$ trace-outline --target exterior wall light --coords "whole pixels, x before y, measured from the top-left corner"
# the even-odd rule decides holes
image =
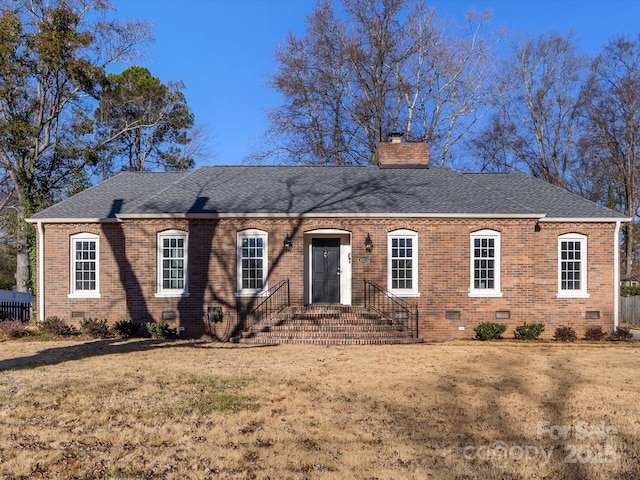
[[[289,233],[286,233],[283,243],[284,249],[286,252],[290,252],[292,250],[293,244],[292,238],[289,235]]]
[[[367,253],[371,253],[373,249],[373,243],[369,233],[368,233],[365,240],[365,249]]]

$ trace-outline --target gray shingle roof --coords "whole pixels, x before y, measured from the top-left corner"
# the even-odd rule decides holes
[[[104,220],[111,219],[115,220],[117,214],[128,209],[131,205],[137,203],[142,199],[151,197],[188,174],[184,172],[177,173],[123,172],[75,195],[32,216],[33,219],[99,219]]]
[[[521,172],[511,173],[479,173],[463,174],[470,177],[482,187],[491,191],[498,192],[503,195],[506,201],[516,202],[538,212],[544,212],[547,219],[562,218],[577,218],[592,219],[601,218],[624,219],[624,215],[591,201],[557,186],[548,183]]]
[[[441,166],[426,168],[382,168],[375,166],[327,167],[291,166],[208,166],[189,173],[122,173],[33,216],[32,220],[56,221],[88,219],[114,219],[118,216],[209,215],[361,215],[406,216],[410,215],[465,216],[542,216],[562,218],[624,219],[622,215],[522,173],[496,174],[462,174]]]

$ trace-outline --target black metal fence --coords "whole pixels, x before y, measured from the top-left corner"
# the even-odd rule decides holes
[[[30,304],[26,303],[5,301],[0,301],[0,321],[5,320],[19,320],[23,322],[29,322],[30,318]]]
[[[395,325],[406,331],[414,338],[418,338],[418,308],[417,304],[413,305],[383,289],[373,282],[369,280],[364,280],[364,300],[365,306],[381,314]]]

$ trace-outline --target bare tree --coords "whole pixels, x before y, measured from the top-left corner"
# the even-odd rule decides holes
[[[493,34],[485,34],[483,28],[489,14],[469,13],[466,27],[448,26],[422,4],[399,0],[342,0],[343,13],[339,16],[330,1],[320,2],[308,21],[307,35],[299,38],[291,33],[275,54],[282,67],[273,77],[271,85],[284,96],[284,103],[270,112],[265,144],[250,156],[249,160],[279,159],[296,163],[325,164],[365,164],[370,162],[378,143],[385,140],[389,132],[403,132],[408,140],[428,142],[443,164],[452,156],[452,148],[483,113],[489,91],[484,88],[491,59]]]
[[[640,204],[639,186],[640,176],[640,36],[635,38],[619,36],[609,42],[593,62],[590,77],[585,90],[585,95],[588,99],[587,114],[582,149],[588,161],[587,167],[606,180],[608,203],[629,217],[634,218],[638,216]],[[634,250],[636,243],[636,230],[632,221],[623,227],[624,266],[626,275],[632,275]]]
[[[516,41],[500,75],[501,85],[494,102],[495,110],[487,124],[470,143],[485,169],[502,170],[521,169],[552,184],[571,189],[578,164],[577,142],[583,105],[581,89],[586,77],[588,64],[585,58],[577,54],[572,37],[551,33]]]

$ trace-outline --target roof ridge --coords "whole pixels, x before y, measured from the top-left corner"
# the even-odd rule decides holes
[[[223,164],[219,165],[204,165],[198,168],[198,170],[203,169],[228,168],[315,168],[363,168],[376,167],[378,166],[373,164],[357,165],[309,165],[297,164],[293,165],[277,164],[262,165],[248,164]]]

